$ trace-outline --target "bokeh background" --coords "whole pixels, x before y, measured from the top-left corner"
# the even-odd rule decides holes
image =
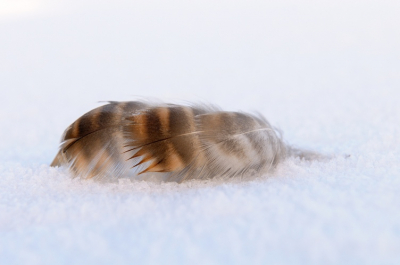
[[[221,1],[171,1],[0,0],[0,264],[107,264],[112,263],[279,264],[400,264],[400,17],[400,1],[345,1],[270,1]],[[170,102],[212,102],[227,110],[258,111],[283,132],[283,137],[288,144],[333,156],[332,160],[307,162],[294,158],[287,159],[271,174],[250,182],[193,181],[182,184],[126,181],[104,184],[72,178],[66,170],[50,168],[49,164],[55,155],[63,130],[80,115],[108,100],[134,100],[140,98],[155,98]]]

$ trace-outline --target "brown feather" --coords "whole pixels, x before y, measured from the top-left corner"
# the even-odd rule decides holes
[[[178,182],[192,178],[200,179],[216,177],[230,177],[238,175],[243,176],[256,173],[261,174],[273,168],[286,154],[285,146],[279,136],[264,118],[248,114],[236,112],[224,112],[212,107],[175,105],[171,104],[153,104],[141,102],[112,102],[88,112],[68,127],[63,136],[60,150],[51,165],[56,166],[67,165],[75,175],[85,178],[105,178],[134,177],[139,175],[158,174],[162,173],[164,177]]]

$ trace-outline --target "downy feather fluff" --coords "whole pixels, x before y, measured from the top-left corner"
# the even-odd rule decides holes
[[[62,137],[60,149],[51,166],[67,166],[77,176],[84,178],[106,178],[110,179],[126,177],[146,178],[152,175],[161,175],[164,180],[170,180],[180,182],[191,179],[207,179],[217,177],[227,177],[256,175],[265,173],[273,169],[279,161],[283,159],[291,149],[286,148],[280,136],[272,126],[260,115],[255,115],[239,112],[227,112],[214,107],[199,105],[158,104],[138,101],[129,102],[112,102],[92,110],[80,117],[66,129]]]

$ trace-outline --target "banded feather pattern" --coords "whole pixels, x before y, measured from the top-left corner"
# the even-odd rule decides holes
[[[129,177],[146,179],[148,177],[156,175],[163,179],[180,182],[191,179],[205,179],[221,177],[248,176],[268,172],[282,159],[286,156],[287,150],[281,138],[270,124],[260,115],[255,115],[239,112],[227,112],[214,107],[199,105],[158,104],[138,101],[129,102],[111,102],[88,112],[79,118],[66,129],[62,137],[60,149],[50,166],[67,166],[77,176],[84,178],[106,178],[111,179]]]

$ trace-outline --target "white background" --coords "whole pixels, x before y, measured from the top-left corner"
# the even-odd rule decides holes
[[[2,0],[0,7],[0,264],[106,264],[171,263],[190,264],[400,264],[400,1],[251,1],[173,1]],[[67,170],[50,168],[49,164],[56,153],[63,130],[79,116],[106,100],[133,100],[144,97],[176,102],[194,101],[214,103],[227,110],[259,111],[274,125],[282,129],[286,143],[335,156],[328,162],[306,162],[291,158],[284,162],[272,174],[250,182],[193,181],[182,184],[125,181],[103,184],[71,178]]]

